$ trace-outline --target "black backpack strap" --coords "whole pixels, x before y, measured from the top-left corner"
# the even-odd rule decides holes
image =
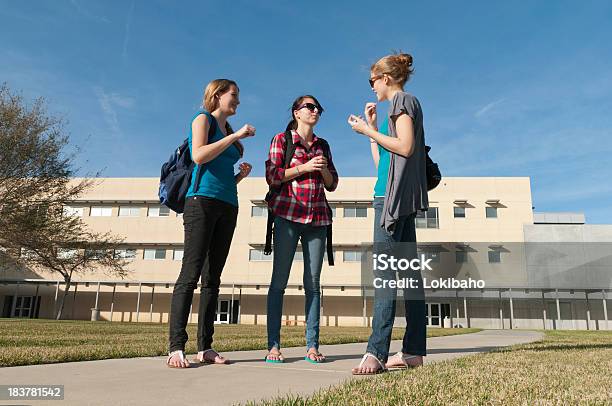
[[[285,147],[283,163],[283,168],[287,169],[295,152],[296,146],[293,142],[293,136],[290,130],[286,130],[284,134],[285,142]],[[266,239],[264,249],[264,254],[269,256],[272,252],[272,244],[273,232],[274,216],[271,209],[268,207],[268,212],[266,232]],[[271,187],[270,188],[266,200],[270,199],[273,192]]]
[[[217,125],[216,119],[211,115],[213,114],[201,113],[206,115],[210,120],[209,130],[208,134],[208,138],[207,142],[209,143],[212,136],[215,134]],[[196,173],[195,185],[194,189],[194,193],[197,193],[199,186],[202,174],[201,172],[202,166],[203,165],[197,165],[198,167]]]
[[[333,246],[332,241],[332,223],[325,227],[327,227],[327,236],[326,240],[327,250],[328,262],[329,266],[334,266]]]

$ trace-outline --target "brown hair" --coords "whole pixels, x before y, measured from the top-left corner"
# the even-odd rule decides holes
[[[219,102],[217,96],[225,93],[230,90],[231,86],[235,86],[239,90],[237,83],[235,81],[227,79],[214,79],[205,87],[204,96],[202,104],[205,110],[211,113],[219,107]],[[242,158],[244,152],[244,148],[240,141],[236,141],[234,144],[239,151]],[[226,134],[230,134],[234,132],[228,121],[227,120],[225,126]]]
[[[409,54],[401,53],[401,51],[381,58],[369,68],[373,73],[381,75],[386,74],[402,87],[409,79],[413,72],[413,57]]]
[[[293,113],[303,102],[303,100],[307,98],[311,98],[314,102],[318,109],[321,115],[324,110],[317,99],[311,95],[303,95],[296,98],[293,103],[291,109],[291,119],[286,128],[286,131],[294,130],[297,129],[297,122]]]

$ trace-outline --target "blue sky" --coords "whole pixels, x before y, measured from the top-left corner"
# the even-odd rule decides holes
[[[179,2],[161,1],[19,1],[0,0],[0,80],[30,99],[44,95],[52,112],[65,117],[73,142],[82,148],[78,163],[86,174],[102,169],[105,177],[155,176],[173,148],[186,137],[192,115],[199,107],[206,82],[222,76],[238,81],[242,104],[231,122],[236,129],[246,122],[257,127],[257,136],[247,141],[245,159],[254,165],[254,174],[261,177],[270,139],[287,125],[291,101],[300,93],[316,94],[326,110],[316,132],[330,142],[340,176],[374,176],[367,140],[351,131],[345,120],[350,113],[361,113],[365,102],[375,100],[367,82],[370,64],[396,48],[413,54],[415,74],[405,89],[419,97],[424,111],[426,142],[433,147],[432,154],[446,176],[531,176],[535,211],[584,211],[589,223],[612,223],[612,83],[612,3],[607,1],[471,2],[439,1],[425,5],[421,2],[259,1],[213,1]]]

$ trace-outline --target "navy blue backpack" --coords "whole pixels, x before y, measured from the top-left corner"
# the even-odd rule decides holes
[[[177,213],[183,213],[185,204],[186,196],[191,183],[192,174],[195,164],[191,157],[189,149],[189,139],[185,139],[181,145],[175,150],[167,161],[162,166],[158,194],[160,203],[166,206]],[[217,124],[213,116],[207,113],[205,113],[211,122],[208,135],[208,141],[215,133]],[[199,186],[201,175],[201,164],[196,172],[195,193]]]

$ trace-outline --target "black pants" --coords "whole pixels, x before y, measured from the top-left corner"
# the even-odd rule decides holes
[[[237,219],[238,207],[214,198],[196,196],[187,199],[183,216],[184,228],[184,253],[181,270],[174,288],[171,305],[169,335],[170,351],[184,350],[188,337],[186,329],[194,291],[201,276],[201,287],[198,317],[198,351],[210,349],[213,341],[214,328],[221,275],[225,263],[227,258]]]

